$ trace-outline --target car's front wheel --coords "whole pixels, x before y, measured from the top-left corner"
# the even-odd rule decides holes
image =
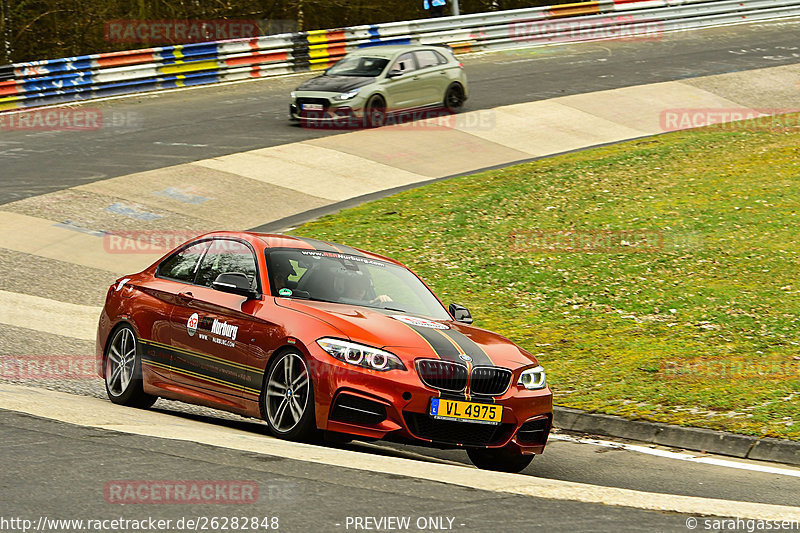
[[[123,325],[114,331],[105,353],[105,384],[108,397],[113,403],[140,408],[147,408],[153,405],[157,397],[145,393],[143,389],[141,363],[137,348],[137,342],[135,333],[129,325]]]
[[[313,384],[307,363],[302,354],[294,350],[289,350],[274,356],[268,368],[267,377],[262,395],[262,412],[272,434],[277,437],[292,440],[313,440],[317,435],[314,406]]]
[[[382,97],[376,94],[369,99],[365,108],[365,118],[366,126],[371,128],[383,126],[386,120],[386,104]]]
[[[516,450],[505,448],[494,449],[468,448],[467,453],[472,463],[480,469],[504,472],[517,473],[523,470],[530,464],[535,455],[524,455]]]

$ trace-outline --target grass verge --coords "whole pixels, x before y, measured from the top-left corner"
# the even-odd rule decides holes
[[[435,183],[325,217],[296,229],[293,233],[369,249],[402,260],[429,283],[445,303],[460,302],[471,309],[477,325],[502,333],[540,357],[559,405],[641,419],[727,430],[745,434],[800,439],[800,285],[800,133],[789,128],[748,129],[745,123],[667,134]],[[798,123],[797,114],[786,119]]]

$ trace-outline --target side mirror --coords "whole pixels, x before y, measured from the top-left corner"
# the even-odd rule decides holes
[[[405,71],[401,70],[390,70],[386,76],[388,80],[389,79],[395,78],[403,75]]]
[[[454,317],[455,321],[461,322],[467,324],[473,324],[473,319],[469,310],[465,307],[454,303],[449,305],[449,310],[450,314]]]
[[[223,292],[235,294],[246,297],[249,299],[257,297],[257,293],[251,289],[251,283],[245,274],[233,272],[220,274],[212,284],[213,289]]]

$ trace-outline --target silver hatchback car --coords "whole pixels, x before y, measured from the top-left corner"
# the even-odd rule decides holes
[[[363,48],[349,53],[322,74],[305,82],[291,93],[290,119],[306,122],[320,122],[329,121],[377,127],[385,124],[388,116],[419,109],[438,109],[456,113],[468,98],[468,86],[463,66],[447,45],[388,45]]]

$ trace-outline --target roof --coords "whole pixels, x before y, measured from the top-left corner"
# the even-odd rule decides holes
[[[367,46],[348,52],[348,55],[364,55],[382,57],[388,58],[393,57],[405,52],[422,49],[433,49],[450,48],[445,45],[429,44],[409,44],[407,45],[379,45]]]
[[[376,259],[403,266],[402,263],[395,260],[381,255],[345,245],[303,237],[297,237],[279,234],[269,234],[250,232],[245,232],[258,238],[269,248],[294,248],[305,249],[371,258]]]

